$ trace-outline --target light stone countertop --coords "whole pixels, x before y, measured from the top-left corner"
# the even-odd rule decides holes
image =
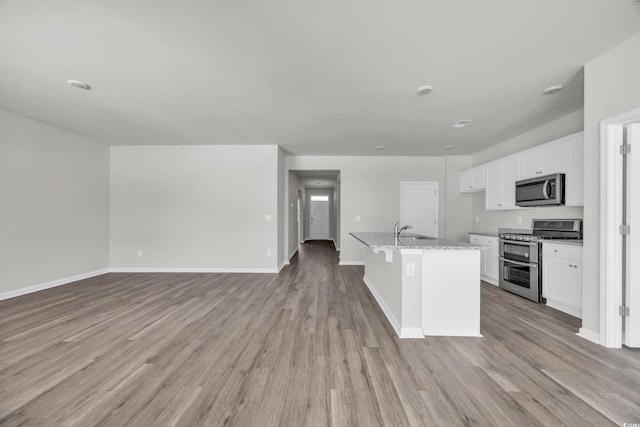
[[[413,237],[426,237],[417,234],[409,233],[402,233],[398,240],[398,245],[396,246],[393,232],[351,232],[349,234],[370,248],[381,249],[385,248],[408,249],[415,249],[434,250],[439,249],[462,250],[481,250],[481,246],[473,246],[468,243],[443,239],[431,238],[410,238]]]
[[[493,237],[499,237],[499,233],[497,232],[469,232],[468,234],[480,235],[484,236]]]
[[[542,243],[550,243],[563,245],[570,246],[578,246],[582,247],[583,245],[583,240],[574,240],[568,239],[566,240],[559,239],[555,240],[547,240]]]

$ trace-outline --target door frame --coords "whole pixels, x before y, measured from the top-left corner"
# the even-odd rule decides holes
[[[623,143],[624,133],[624,125],[640,120],[640,108],[602,120],[600,124],[600,246],[599,266],[600,270],[599,285],[599,343],[607,347],[620,348],[623,340],[622,319],[617,310],[622,303],[622,285],[623,275],[622,268],[623,262],[622,237],[618,229],[623,217],[623,157],[620,153],[619,146]]]

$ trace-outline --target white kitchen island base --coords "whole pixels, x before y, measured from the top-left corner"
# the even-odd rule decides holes
[[[424,338],[424,336],[457,336],[480,337],[480,251],[473,247],[462,243],[431,239],[431,246],[425,240],[420,247],[370,245],[366,243],[366,232],[353,235],[372,249],[366,252],[364,281],[394,329],[400,338]]]

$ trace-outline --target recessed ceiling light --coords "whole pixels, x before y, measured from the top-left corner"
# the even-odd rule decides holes
[[[559,92],[563,89],[563,86],[561,85],[554,85],[544,89],[542,93],[545,95],[549,95],[558,93]]]
[[[416,91],[418,95],[426,95],[432,92],[434,88],[430,85],[426,85],[418,88],[417,91]]]
[[[473,121],[474,120],[470,120],[466,119],[468,120],[460,120],[453,124],[452,127],[457,128],[462,128],[464,127]]]
[[[91,86],[84,82],[78,80],[70,79],[66,81],[68,82],[67,83],[72,86],[78,88],[85,90],[90,90],[91,88]]]
[[[385,148],[385,146],[381,145],[380,145],[375,148],[378,150],[384,150]]]
[[[454,148],[454,146],[450,145],[449,145],[445,147],[446,150],[450,150]]]

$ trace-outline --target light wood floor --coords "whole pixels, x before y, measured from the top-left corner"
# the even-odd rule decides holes
[[[398,340],[362,281],[363,267],[337,267],[337,255],[327,243],[310,242],[281,274],[109,274],[0,303],[0,424],[6,425],[263,426],[342,425],[367,426],[385,425],[600,426],[640,421],[640,352],[606,349],[575,336],[579,320],[512,295],[487,284],[482,284],[482,338],[431,337],[423,340]]]

